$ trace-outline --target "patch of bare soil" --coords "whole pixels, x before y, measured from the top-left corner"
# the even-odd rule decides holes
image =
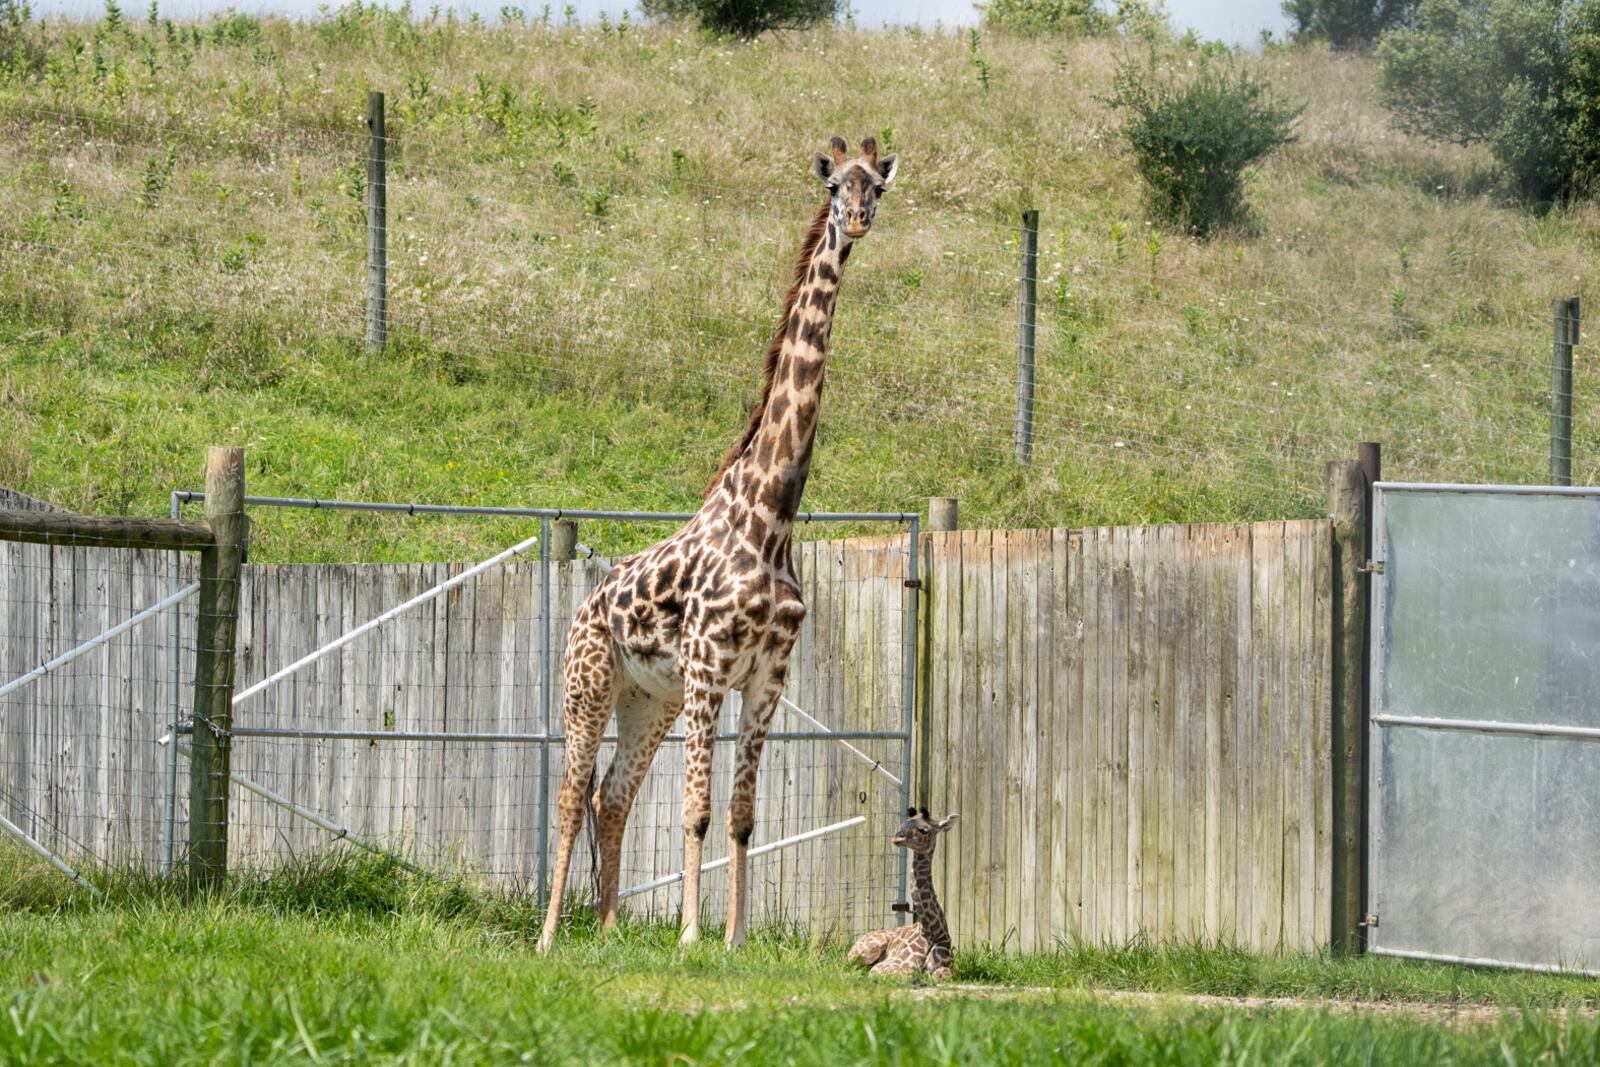
[[[1444,1003],[1394,1000],[1380,1001],[1327,998],[1271,997],[1236,997],[1186,993],[1073,988],[1001,986],[949,983],[907,988],[896,994],[914,1000],[953,998],[1085,1000],[1102,1003],[1142,1005],[1152,1007],[1189,1005],[1204,1008],[1243,1010],[1321,1010],[1340,1013],[1406,1017],[1437,1023],[1461,1026],[1491,1024],[1520,1012],[1521,1008],[1480,1003]],[[1554,1018],[1596,1018],[1596,1008],[1561,1008],[1547,1009]]]

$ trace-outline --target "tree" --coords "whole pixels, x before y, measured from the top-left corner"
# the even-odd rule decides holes
[[[753,39],[768,31],[804,28],[835,19],[840,0],[641,0],[640,9],[646,17],[672,19],[693,18],[706,30],[719,35]]]
[[[1031,36],[1093,36],[1107,33],[1112,21],[1100,8],[1097,0],[988,0],[975,5],[982,14],[984,28]]]
[[[1405,129],[1434,139],[1488,146],[1520,196],[1534,202],[1553,202],[1590,189],[1600,173],[1600,0],[1422,0],[1413,25],[1385,35],[1380,48],[1383,97]]]
[[[1248,169],[1276,149],[1295,140],[1292,127],[1302,108],[1274,101],[1267,86],[1245,72],[1203,64],[1198,73],[1184,81],[1160,80],[1134,63],[1125,63],[1118,71],[1111,106],[1128,114],[1121,131],[1133,152],[1136,167],[1145,182],[1154,212],[1202,237],[1249,220],[1243,183]]]
[[[1371,47],[1385,31],[1408,22],[1416,6],[1416,0],[1284,0],[1281,10],[1294,21],[1295,37],[1327,40],[1335,49],[1354,49]]]

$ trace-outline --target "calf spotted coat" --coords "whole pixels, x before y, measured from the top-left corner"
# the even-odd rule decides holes
[[[953,955],[951,935],[932,883],[932,858],[938,834],[948,831],[959,816],[952,814],[941,820],[933,820],[925,809],[910,809],[906,820],[893,838],[893,844],[912,852],[912,906],[914,922],[905,926],[875,931],[861,936],[847,955],[850,961],[869,968],[873,975],[901,975],[926,973],[936,978],[950,978]]]

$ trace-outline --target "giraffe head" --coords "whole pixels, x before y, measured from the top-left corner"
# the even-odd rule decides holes
[[[907,818],[892,839],[895,846],[919,853],[932,854],[937,836],[949,830],[958,819],[959,815],[951,814],[942,819],[933,819],[926,809],[909,808],[907,812]]]
[[[869,137],[862,141],[860,155],[849,158],[847,144],[842,138],[834,137],[831,142],[831,154],[816,154],[812,172],[828,187],[831,201],[831,219],[845,239],[853,241],[865,236],[872,225],[878,200],[897,174],[897,158],[893,155],[878,157],[875,138]]]

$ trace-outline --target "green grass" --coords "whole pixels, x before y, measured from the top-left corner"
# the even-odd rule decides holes
[[[1136,176],[1107,131],[1111,71],[1143,42],[828,29],[730,45],[669,27],[490,26],[349,7],[308,22],[234,15],[196,25],[125,15],[117,25],[50,20],[0,32],[0,482],[85,510],[165,514],[168,489],[196,484],[206,443],[244,443],[257,493],[493,504],[686,509],[745,416],[797,236],[818,195],[804,168],[831,133],[872,134],[902,158],[901,175],[844,283],[809,507],[914,510],[929,495],[959,495],[968,524],[1007,526],[1301,517],[1322,512],[1322,463],[1377,438],[1397,478],[1536,480],[1546,468],[1549,301],[1584,289],[1600,217],[1585,203],[1537,217],[1499,198],[1486,155],[1402,136],[1375,102],[1374,68],[1366,59],[1278,46],[1239,59],[1283,95],[1308,102],[1298,142],[1268,162],[1249,185],[1259,229],[1200,244],[1149,228]],[[461,558],[506,544],[516,524],[394,521],[301,512],[257,516],[257,560]],[[370,86],[390,99],[391,346],[379,357],[362,353],[361,103]],[[1037,443],[1031,468],[1011,460],[1017,211],[1041,209]],[[1579,369],[1574,458],[1578,482],[1600,473],[1600,409]],[[660,534],[643,528],[588,531],[585,539],[622,549]],[[1185,69],[1200,53],[1167,41],[1156,58]]]
[[[729,954],[715,942],[679,949],[669,927],[626,924],[605,940],[580,918],[568,924],[556,953],[542,959],[531,952],[539,916],[527,901],[480,896],[458,881],[412,876],[364,856],[322,857],[260,878],[240,877],[215,894],[193,901],[151,880],[109,878],[110,899],[97,901],[8,852],[0,878],[0,1062],[205,1063],[323,1062],[840,1063],[1452,1063],[1591,1062],[1600,1051],[1600,1027],[1592,1016],[1600,986],[1593,981],[1376,959],[1258,958],[1227,950],[1084,947],[1026,958],[972,950],[958,952],[956,987],[930,995],[903,982],[875,980],[846,967],[841,946],[772,931],[759,932],[745,951]],[[1101,989],[1515,1007],[1464,1023],[1398,1013],[1208,1006],[1169,996],[1133,1006],[1092,996]]]

